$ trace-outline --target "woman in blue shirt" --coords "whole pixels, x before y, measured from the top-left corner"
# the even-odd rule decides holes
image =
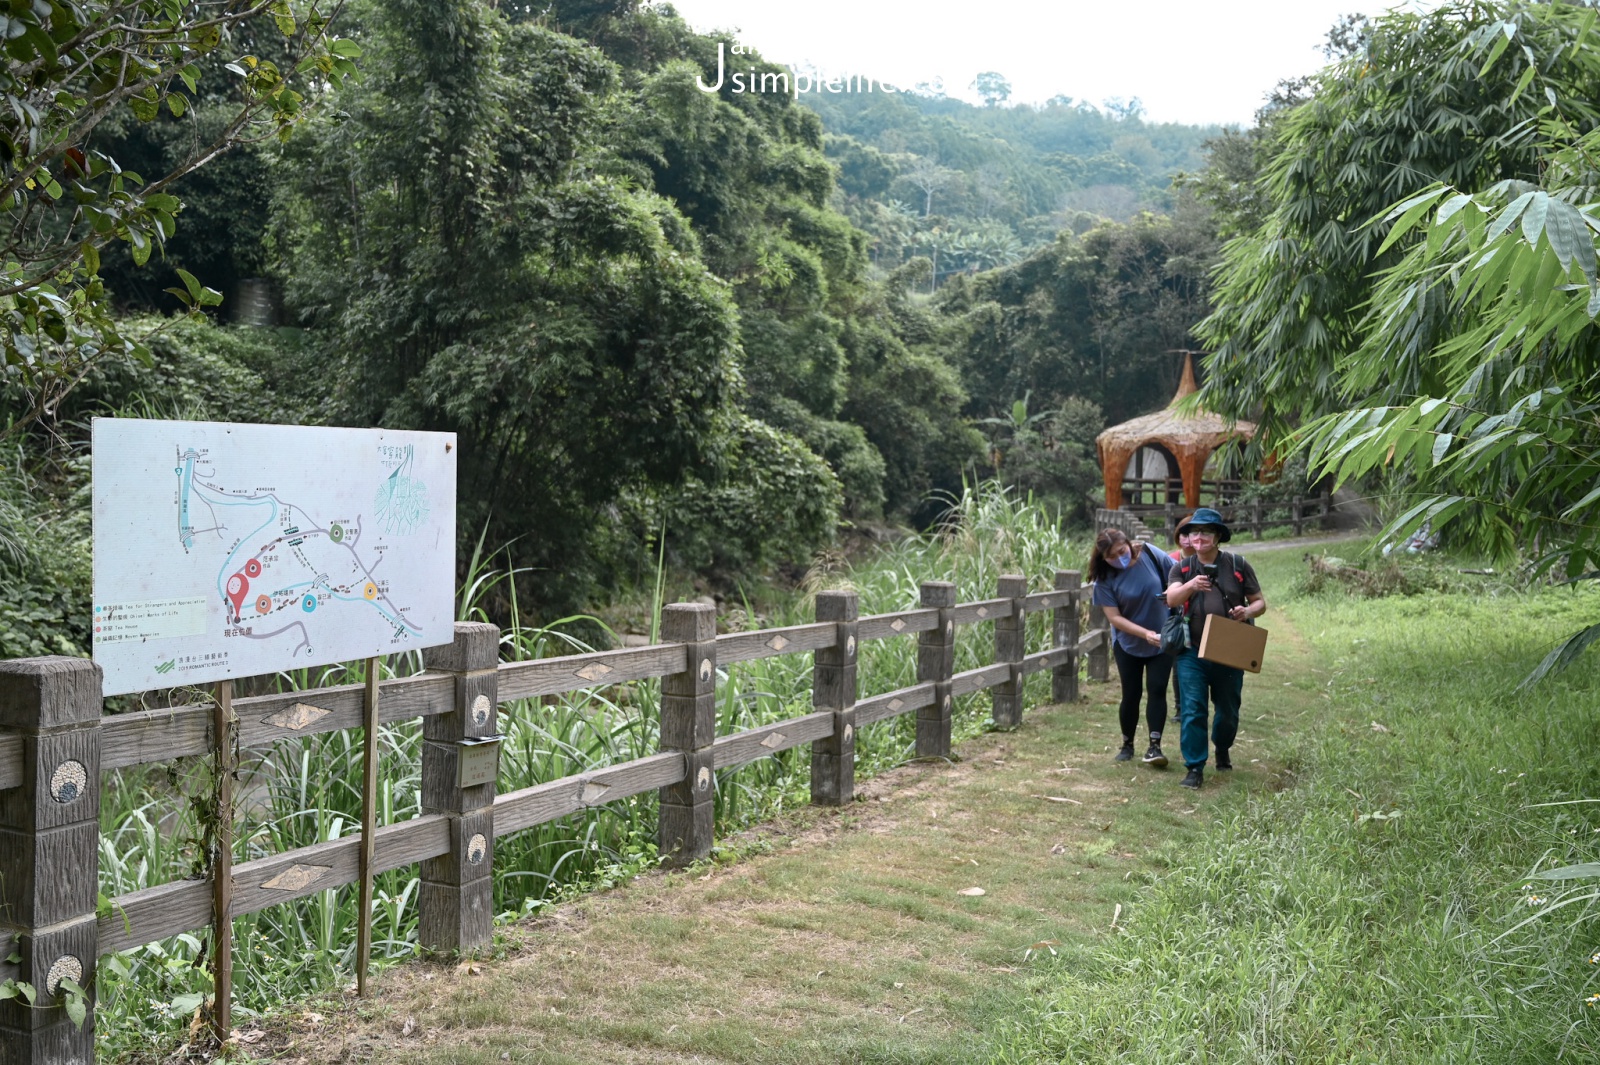
[[[1165,597],[1172,560],[1163,553],[1143,543],[1131,542],[1121,530],[1105,529],[1097,536],[1088,569],[1094,582],[1093,603],[1101,607],[1114,631],[1113,652],[1121,682],[1120,720],[1123,743],[1114,759],[1119,762],[1133,759],[1141,695],[1146,696],[1149,746],[1142,760],[1153,767],[1163,768],[1169,763],[1161,748],[1161,738],[1167,716],[1166,693],[1172,668],[1171,658],[1161,652],[1160,632],[1169,611]]]

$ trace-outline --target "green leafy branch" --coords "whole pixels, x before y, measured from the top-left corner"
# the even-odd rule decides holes
[[[56,994],[72,1023],[81,1030],[86,1022],[88,1014],[88,993],[76,980],[64,976],[57,984]],[[47,1008],[47,1004],[39,1004],[37,990],[30,982],[9,978],[0,983],[0,1002],[18,1000],[29,1008]],[[19,964],[23,958],[15,952],[6,959],[10,964]]]

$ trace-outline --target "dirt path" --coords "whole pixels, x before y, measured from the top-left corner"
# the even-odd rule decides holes
[[[739,859],[685,873],[650,876],[499,931],[493,956],[481,962],[406,964],[381,975],[374,998],[316,1005],[245,1034],[247,1053],[262,1060],[314,1063],[365,1061],[420,1063],[802,1062],[963,1063],[984,1060],[986,1037],[1042,966],[1079,966],[1135,902],[1139,888],[1244,803],[1249,793],[1283,785],[1286,740],[1322,703],[1320,674],[1285,616],[1276,613],[1267,672],[1249,679],[1233,774],[1211,774],[1198,795],[1176,787],[1181,772],[1109,761],[1117,736],[1113,684],[1089,685],[1084,703],[1033,709],[1016,732],[985,734],[962,746],[957,762],[906,766],[863,785],[858,802],[841,811],[808,810],[732,841]],[[1167,750],[1176,756],[1176,721]]]

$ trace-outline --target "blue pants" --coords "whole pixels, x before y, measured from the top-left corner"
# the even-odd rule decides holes
[[[1208,760],[1207,724],[1208,700],[1215,710],[1211,739],[1218,750],[1229,750],[1236,737],[1244,674],[1242,670],[1202,660],[1192,647],[1175,660],[1175,670],[1181,698],[1180,723],[1180,747],[1186,766],[1190,768],[1204,767]]]

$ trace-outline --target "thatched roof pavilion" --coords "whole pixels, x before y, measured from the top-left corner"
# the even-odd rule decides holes
[[[1219,447],[1231,441],[1252,439],[1256,426],[1248,421],[1228,421],[1206,410],[1186,416],[1175,411],[1178,401],[1197,390],[1192,354],[1186,352],[1181,382],[1172,401],[1164,410],[1141,416],[1104,430],[1097,438],[1096,443],[1103,474],[1107,508],[1118,509],[1123,505],[1123,482],[1131,459],[1143,448],[1149,447],[1165,453],[1175,462],[1181,480],[1186,506],[1191,509],[1200,505],[1202,475],[1211,454]]]

